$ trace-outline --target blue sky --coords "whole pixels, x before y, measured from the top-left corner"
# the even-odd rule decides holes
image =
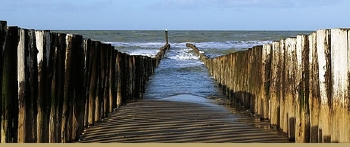
[[[162,30],[166,29],[173,30],[314,30],[328,28],[350,27],[350,18],[349,14],[350,4],[350,0],[1,0],[0,11],[0,20],[6,20],[8,24],[28,28],[55,30]]]

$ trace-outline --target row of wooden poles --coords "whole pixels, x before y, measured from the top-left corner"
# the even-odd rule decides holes
[[[1,102],[0,106],[1,122],[1,143],[20,142],[69,142],[77,140],[86,127],[93,125],[107,117],[110,113],[114,113],[117,108],[126,102],[135,100],[141,98],[142,94],[145,90],[145,85],[150,75],[154,72],[154,68],[157,67],[161,59],[170,47],[168,43],[161,47],[155,58],[135,55],[133,56],[118,52],[112,45],[86,39],[79,35],[57,33],[53,33],[49,31],[37,31],[30,29],[24,29],[13,26],[7,27],[7,21],[0,21],[0,82]]]
[[[214,58],[209,58],[204,54],[199,52],[195,45],[191,44],[186,44],[198,54],[209,70],[211,74],[216,80],[222,88],[224,92],[231,100],[240,104],[262,119],[268,119],[273,127],[281,130],[291,139],[297,142],[350,142],[350,50],[350,29],[326,29],[324,30],[318,30],[308,35],[300,35],[260,46],[255,46],[246,50],[233,53]]]

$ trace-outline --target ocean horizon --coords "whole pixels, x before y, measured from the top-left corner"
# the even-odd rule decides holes
[[[205,52],[208,56],[213,57],[246,49],[258,45],[269,43],[290,37],[294,37],[300,34],[310,35],[311,31],[248,31],[240,30],[236,31],[216,30],[168,30],[169,36],[169,42],[172,47],[180,47],[186,48],[185,43],[193,43],[200,49]],[[119,51],[134,55],[139,55],[154,56],[160,47],[164,45],[165,41],[165,30],[54,30],[51,32],[64,33],[69,33],[83,35],[83,37],[112,44]]]

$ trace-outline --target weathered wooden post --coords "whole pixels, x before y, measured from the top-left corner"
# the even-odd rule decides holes
[[[230,77],[231,77],[230,80],[230,94],[229,98],[230,100],[230,104],[233,104],[232,101],[234,98],[234,92],[236,91],[235,78],[234,80],[235,74],[235,70],[236,72],[235,65],[236,67],[235,57],[236,57],[234,53],[231,53],[230,56],[230,61],[231,63],[230,74],[231,72]],[[211,66],[212,60],[208,58],[207,60],[206,58],[207,62],[207,68],[208,66],[210,73],[211,71],[212,66],[211,68]]]
[[[25,43],[25,48],[27,48],[28,55],[26,57],[27,62],[25,66],[27,66],[29,72],[28,77],[26,77],[29,83],[27,91],[29,93],[29,97],[26,101],[26,113],[27,118],[26,120],[27,138],[26,142],[36,142],[37,140],[37,118],[36,120],[37,114],[37,110],[38,104],[37,106],[38,90],[38,73],[37,58],[37,54],[38,52],[36,47],[35,32],[34,30],[26,30]]]
[[[168,39],[168,30],[166,28],[165,33],[166,45],[169,44]]]
[[[242,59],[243,63],[242,66],[243,70],[243,74],[242,78],[243,76],[241,83],[242,81],[242,89],[245,108],[250,109],[251,109],[250,102],[250,98],[251,94],[246,92],[248,91],[249,88],[248,85],[249,83],[245,81],[249,81],[249,77],[248,76],[249,72],[248,63],[249,59],[248,58],[248,52],[241,52],[243,53]]]
[[[262,74],[262,54],[263,46],[261,45],[257,46],[254,46],[252,49],[253,61],[251,67],[252,65],[250,76],[252,76],[251,79],[252,80],[251,83],[252,89],[251,87],[252,93],[252,102],[255,107],[254,110],[254,112],[258,114],[260,118],[263,118],[263,108],[265,103],[264,102],[263,96],[261,96],[261,87],[263,87]]]
[[[52,143],[57,142],[57,137],[58,129],[57,124],[58,120],[57,116],[58,110],[58,94],[57,96],[58,90],[57,91],[58,85],[58,46],[57,48],[58,40],[58,34],[56,33],[51,33],[50,38],[51,42],[50,43],[50,54],[51,55],[47,56],[48,60],[48,68],[47,72],[50,76],[47,80],[48,84],[49,94],[48,98],[50,99],[50,103],[49,126],[48,142]]]
[[[76,139],[76,134],[79,129],[77,126],[77,120],[81,120],[81,116],[82,112],[81,109],[85,106],[83,98],[84,96],[82,93],[84,87],[82,86],[84,76],[82,75],[83,71],[83,43],[82,36],[79,35],[67,34],[66,39],[66,53],[65,66],[65,70],[64,75],[65,73],[64,96],[62,114],[62,128],[61,132],[62,132],[61,136],[62,138],[61,142],[68,142]]]
[[[135,64],[134,60],[135,62],[134,58],[136,58],[132,55],[128,55],[129,57],[128,64],[129,70],[129,74],[128,83],[129,87],[128,92],[129,90],[128,95],[128,100],[134,101],[135,100],[135,96],[133,95],[135,95],[134,90],[135,82],[134,84],[135,78],[135,66],[134,62]]]
[[[269,112],[270,117],[270,121],[271,127],[275,129],[279,129],[281,127],[280,124],[280,94],[279,96],[280,90],[280,84],[281,80],[280,75],[280,70],[281,68],[279,67],[280,63],[280,59],[279,61],[281,49],[280,48],[280,42],[276,41],[275,40],[272,44],[271,60],[271,64],[270,81],[269,91],[270,105],[269,109],[270,113]]]
[[[95,122],[99,122],[100,121],[101,111],[101,101],[103,100],[101,96],[102,91],[101,90],[101,71],[101,56],[102,52],[101,47],[101,42],[97,42],[99,41],[95,42],[95,50],[97,54],[96,67],[96,86],[96,90],[95,107],[95,114],[94,119]]]
[[[117,92],[116,96],[117,94],[116,107],[119,108],[121,106],[122,102],[122,78],[121,74],[123,73],[121,73],[122,67],[122,53],[120,52],[117,53],[116,62],[116,72],[117,70],[116,75],[117,86],[116,88]]]
[[[243,101],[241,101],[240,93],[238,93],[242,90],[241,87],[242,87],[241,82],[242,77],[238,76],[238,74],[244,74],[239,72],[244,70],[242,68],[242,63],[239,58],[241,58],[242,52],[237,52],[236,54],[235,52],[234,60],[235,64],[234,68],[237,69],[234,72],[234,77],[232,78],[236,79],[234,81],[234,102],[235,100],[236,104],[240,104],[238,103]],[[215,59],[212,59],[212,71],[214,76],[216,74],[215,71],[216,66]]]
[[[46,62],[44,55],[46,52],[46,48],[44,48],[44,37],[42,32],[40,31],[35,31],[36,45],[38,52],[37,57],[38,77],[38,88],[37,86],[38,92],[38,96],[35,101],[36,101],[37,105],[37,113],[36,117],[37,121],[37,129],[34,131],[37,131],[37,139],[35,142],[39,143],[42,142],[43,134],[43,127],[44,127],[43,123],[44,119],[42,114],[46,112],[42,110],[46,107],[43,105],[44,93],[44,80],[46,80],[46,78],[44,77],[46,74],[45,67],[42,65],[47,63]]]
[[[109,113],[113,112],[113,108],[117,107],[116,106],[116,99],[115,86],[116,82],[115,75],[115,68],[116,62],[115,64],[116,59],[116,55],[117,51],[115,50],[113,46],[111,46],[109,62],[109,77],[108,81],[109,87],[108,91],[109,93]]]
[[[83,36],[79,35],[75,35],[74,38],[74,58],[76,59],[74,63],[74,79],[77,79],[71,82],[74,82],[75,90],[74,88],[75,93],[73,101],[73,123],[72,136],[71,141],[75,141],[77,140],[84,129],[84,114],[86,99],[86,84],[85,79],[86,81],[85,59],[86,55],[84,49],[84,43]]]
[[[336,124],[332,124],[332,119],[331,115],[332,105],[331,90],[332,92],[331,63],[331,59],[330,34],[330,30],[317,30],[317,47],[319,76],[319,82],[320,86],[319,88],[320,92],[321,104],[319,112],[319,134],[321,138],[319,141],[322,142],[331,142],[331,134],[332,130],[331,125],[335,125]]]
[[[230,57],[229,55],[225,55],[225,61],[224,59],[225,64],[224,71],[226,73],[225,76],[225,94],[228,98],[229,95],[230,87],[229,83],[230,85],[229,81],[230,83],[230,74],[229,69],[231,68],[231,64],[230,64],[231,62],[229,61]]]
[[[283,84],[285,87],[284,91],[285,103],[285,113],[287,125],[286,130],[288,134],[288,138],[295,139],[295,119],[296,121],[295,114],[295,106],[296,92],[294,88],[295,88],[295,80],[297,77],[296,69],[295,65],[297,61],[296,56],[297,58],[296,51],[296,38],[287,38],[285,41],[285,55],[284,53],[285,61],[285,80]]]
[[[89,105],[88,124],[90,125],[94,125],[95,123],[96,107],[96,102],[95,102],[98,97],[97,90],[98,71],[98,65],[97,65],[99,54],[97,47],[97,43],[96,41],[92,41],[91,43],[90,50],[90,64],[89,62],[90,68],[90,77],[87,78],[90,78],[89,97]]]
[[[117,104],[118,96],[118,53],[119,55],[118,50],[114,49],[114,57],[113,61],[111,61],[113,64],[113,71],[114,69],[113,74],[114,74],[113,76],[114,80],[113,85],[114,87],[113,92],[113,105],[112,103],[113,107],[113,112],[115,112],[114,110],[118,108]]]
[[[134,67],[135,65],[134,70],[135,74],[133,75],[135,75],[134,80],[135,78],[134,87],[134,95],[135,99],[139,99],[140,98],[141,86],[140,88],[141,83],[141,79],[140,77],[141,73],[139,64],[140,62],[140,56],[136,56],[138,55],[134,56]]]
[[[317,48],[317,39],[316,32],[315,32],[309,35],[309,88],[309,99],[310,119],[310,142],[313,143],[322,142],[319,138],[319,133],[318,135],[319,129],[319,121],[320,101],[321,103],[320,96],[320,92],[319,87],[320,89],[319,80],[319,70]]]
[[[27,84],[28,71],[27,62],[28,51],[27,50],[26,52],[27,48],[25,43],[26,31],[27,30],[21,29],[19,31],[19,41],[17,49],[17,66],[18,78],[17,76],[18,84],[18,101],[19,107],[18,122],[19,120],[18,127],[18,138],[17,142],[19,143],[23,143],[27,141],[26,118],[26,101],[29,97],[27,92],[29,88]]]
[[[130,77],[129,76],[129,55],[125,53],[123,53],[122,60],[123,66],[121,74],[123,78],[122,79],[122,104],[125,104],[127,101],[129,97],[128,98],[129,94],[129,86],[130,86],[128,82],[129,82]]]
[[[224,65],[224,73],[227,73],[225,74],[224,75],[224,86],[225,84],[224,91],[226,96],[229,96],[229,79],[230,79],[229,75],[230,75],[229,71],[228,71],[230,68],[229,56],[227,55],[225,55],[224,62],[225,62]]]
[[[71,93],[71,89],[70,85],[71,75],[72,49],[72,45],[73,35],[71,34],[67,34],[66,39],[66,50],[65,56],[66,54],[65,60],[65,64],[64,77],[65,75],[64,84],[64,92],[62,112],[61,136],[61,142],[64,143],[68,142],[68,141],[70,137],[69,129],[70,129],[69,123],[70,111],[71,111],[69,106],[70,106]]]
[[[139,68],[140,72],[140,77],[141,75],[140,80],[140,85],[141,83],[140,88],[141,93],[144,93],[145,92],[145,88],[144,86],[146,82],[145,81],[146,77],[145,79],[145,68],[148,66],[145,66],[145,63],[146,57],[142,56],[139,58],[141,58],[140,61],[140,70]],[[141,98],[142,96],[144,94],[141,94]]]
[[[38,92],[37,103],[38,107],[37,111],[37,141],[38,143],[43,142],[48,142],[48,119],[49,119],[48,115],[49,109],[48,105],[50,104],[47,95],[49,92],[47,79],[48,79],[47,69],[48,67],[48,63],[47,58],[50,54],[50,32],[48,31],[36,31],[35,33],[36,41],[36,45],[38,52],[37,56],[38,76]]]
[[[0,63],[0,73],[3,73],[3,58],[2,60],[3,56],[3,52],[5,48],[5,40],[7,33],[7,22],[5,21],[0,21],[0,58],[1,56]],[[1,82],[0,88],[0,92],[2,92],[2,76],[0,76],[0,84]],[[0,104],[0,119],[2,118],[2,104]],[[0,120],[0,133],[1,133],[2,127],[2,120]],[[2,94],[0,94],[0,99],[2,102]],[[1,134],[0,136],[0,143],[2,139],[1,140],[2,136]]]
[[[285,63],[285,47],[285,40],[283,39],[281,39],[279,43],[280,47],[279,46],[280,51],[278,55],[279,57],[278,56],[279,61],[277,66],[278,66],[277,72],[278,72],[277,77],[279,80],[279,82],[276,91],[277,89],[278,99],[279,99],[280,113],[279,120],[280,118],[280,125],[279,123],[280,129],[284,132],[282,133],[287,133],[287,117],[285,114],[286,106],[285,90],[286,85],[284,85],[286,80],[285,77],[286,68]]]
[[[100,94],[101,102],[100,100],[101,108],[101,112],[100,117],[103,118],[107,115],[106,111],[107,109],[108,97],[107,87],[108,71],[107,73],[108,65],[107,63],[108,59],[108,51],[109,49],[107,44],[103,44],[102,42],[101,47],[101,81]]]
[[[254,67],[254,61],[253,48],[249,48],[245,53],[247,54],[246,62],[247,74],[245,75],[247,79],[247,81],[245,93],[247,100],[247,105],[248,105],[251,112],[254,113],[256,112],[256,107],[254,103],[255,98],[253,97],[254,93],[254,86],[252,73],[254,73],[251,71],[255,68],[251,68]],[[259,68],[258,66],[257,68]],[[221,74],[223,74],[222,72]],[[257,72],[256,74],[258,74]]]
[[[63,113],[63,109],[65,93],[65,87],[66,73],[65,75],[66,69],[66,63],[65,65],[66,59],[66,54],[67,46],[66,41],[67,35],[65,34],[58,34],[59,39],[58,40],[58,84],[58,93],[57,97],[58,103],[57,108],[58,112],[57,114],[58,122],[57,127],[58,129],[57,142],[62,142],[64,141],[62,138],[63,133],[61,132],[63,131],[62,126],[64,120],[62,116],[63,115],[65,115],[65,113]]]
[[[260,92],[261,92],[260,97],[261,95],[262,103],[262,111],[261,118],[266,119],[271,119],[271,117],[269,115],[270,100],[269,95],[269,88],[271,80],[270,78],[271,72],[271,64],[272,44],[264,44],[262,50],[262,59],[261,76],[262,84]]]
[[[38,107],[41,103],[37,104],[38,94],[38,77],[37,52],[35,30],[20,29],[20,36],[18,48],[17,59],[17,63],[18,78],[17,76],[18,84],[18,96],[19,112],[18,117],[19,121],[18,128],[18,142],[37,142],[37,135],[38,131],[37,120],[41,123],[42,118],[41,111],[38,117]]]
[[[310,141],[310,127],[309,106],[309,53],[309,46],[308,37],[305,35],[298,35],[297,37],[296,54],[297,62],[294,62],[295,66],[294,70],[295,70],[296,75],[294,88],[296,92],[295,96],[296,98],[294,103],[296,104],[295,107],[296,126],[295,131],[295,141],[299,143],[306,143]]]
[[[253,48],[249,48],[245,53],[247,54],[246,62],[247,74],[245,75],[247,79],[247,81],[245,93],[247,100],[247,105],[248,105],[251,112],[254,113],[256,112],[256,107],[254,103],[255,98],[253,96],[254,93],[253,92],[254,86],[252,73],[253,73],[252,70],[256,67],[252,68],[254,65],[253,66],[254,61]],[[220,73],[223,74],[225,73]],[[258,66],[257,68],[259,68]]]
[[[350,47],[349,40],[350,34],[349,36],[350,29],[331,29],[331,71],[332,77],[331,82],[332,80],[331,106],[332,112],[331,121],[331,131],[332,129],[331,137],[331,142],[349,142],[350,140],[349,114],[350,106],[350,83],[349,85],[350,79]]]
[[[51,112],[50,117],[50,123],[53,128],[50,129],[50,141],[48,142],[61,142],[62,118],[63,99],[64,95],[65,64],[66,42],[66,34],[58,34],[54,33],[52,34],[51,35],[51,44],[52,42],[51,50],[54,51],[54,52],[51,58],[52,58],[52,65],[54,65],[55,66],[51,69],[52,71],[51,96],[51,106],[52,106],[51,110],[56,110],[53,112]]]
[[[228,77],[228,82],[227,86],[228,86],[227,92],[227,96],[229,100],[230,99],[232,98],[233,90],[233,80],[235,80],[231,77],[233,77],[234,67],[233,57],[233,53],[226,55],[228,56],[227,58],[228,66],[227,73],[228,71],[227,79]],[[205,59],[204,59],[206,63],[208,60],[206,57]]]
[[[132,99],[131,93],[132,83],[132,61],[131,58],[133,57],[127,54],[125,54],[125,67],[126,71],[125,76],[126,77],[125,80],[125,85],[126,89],[125,92],[126,92],[125,94],[126,98],[125,96],[125,101],[122,102],[127,103],[128,101],[128,100]]]
[[[91,43],[92,45],[91,39],[84,39],[84,47],[85,61],[84,65],[85,71],[85,82],[84,80],[85,86],[85,96],[86,100],[85,105],[84,124],[84,128],[89,126],[89,120],[90,102],[89,96],[90,92],[90,88],[91,72],[91,63],[92,63],[91,59],[91,55],[90,53],[92,49],[91,48]]]
[[[2,82],[1,85],[2,90],[1,93],[1,100],[2,98],[1,106],[2,110],[1,117],[1,143],[6,143],[17,142],[18,114],[18,94],[17,87],[18,89],[17,82],[17,49],[19,38],[19,31],[18,27],[8,27],[6,35],[6,42],[4,48],[1,46],[2,50],[2,54],[1,58],[3,67],[1,75]],[[0,27],[3,28],[5,27]]]

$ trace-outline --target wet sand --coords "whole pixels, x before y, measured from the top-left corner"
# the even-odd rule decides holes
[[[218,104],[223,104],[222,100],[208,99],[186,95],[178,95],[178,96],[161,99],[143,99],[130,103],[121,107],[103,121],[94,126],[89,127],[81,137],[80,142],[85,143],[93,143],[97,142],[104,143],[147,143],[151,142],[164,143],[218,143],[226,142],[231,143],[246,143],[255,142],[259,143],[263,142],[278,143],[288,142],[288,139],[274,130],[268,129],[268,121],[262,122],[250,116],[247,116],[248,112],[241,112],[234,109]],[[193,101],[186,101],[186,99]]]

